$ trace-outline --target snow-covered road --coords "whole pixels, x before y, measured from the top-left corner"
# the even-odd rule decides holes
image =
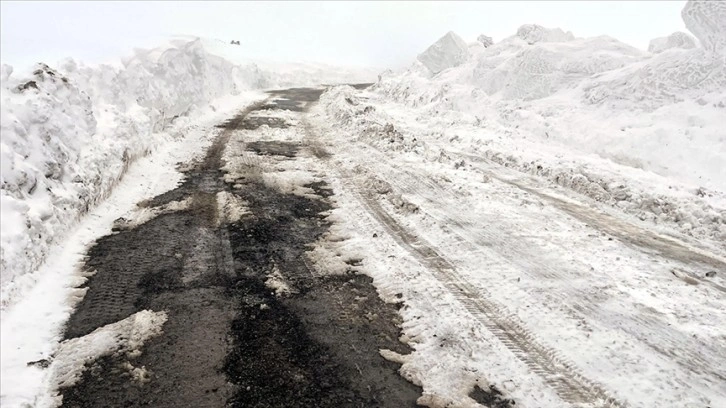
[[[467,395],[475,383],[504,389],[518,404],[531,407],[590,406],[684,407],[719,406],[726,403],[725,292],[723,254],[673,233],[669,235],[574,192],[495,163],[479,155],[454,150],[445,143],[421,151],[394,147],[416,142],[417,121],[406,122],[406,114],[394,115],[401,108],[376,99],[373,94],[359,93],[340,101],[341,105],[356,105],[361,115],[334,125],[325,122],[333,117],[321,107],[311,121],[313,143],[329,151],[331,172],[340,176],[339,195],[350,201],[347,213],[358,207],[357,221],[341,213],[351,224],[349,234],[378,235],[374,242],[390,239],[384,246],[361,243],[362,259],[383,258],[368,269],[379,287],[402,292],[407,306],[404,335],[416,351],[404,359],[403,374],[424,387],[425,401],[453,402],[457,406],[475,406]],[[387,111],[392,121],[383,126],[365,113]],[[431,150],[446,160],[431,160]]]
[[[217,127],[201,126],[189,142],[179,141],[178,152],[152,166],[130,168],[129,174],[101,210],[93,227],[83,220],[84,234],[72,234],[66,247],[75,254],[56,255],[60,268],[26,299],[3,317],[3,406],[58,406],[90,407],[152,404],[156,406],[344,406],[515,407],[718,407],[726,404],[726,260],[718,245],[650,224],[549,180],[508,167],[476,151],[426,137],[411,113],[361,88],[330,88],[317,103],[323,89],[295,89],[276,92]],[[21,340],[41,329],[56,330],[67,319],[63,343],[54,331],[26,344]],[[151,172],[171,179],[160,188],[146,188]],[[51,286],[65,288],[43,304]],[[352,119],[337,114],[352,106]],[[22,320],[32,310],[39,322]],[[372,112],[386,112],[386,124]],[[65,308],[51,315],[52,303]],[[82,260],[83,272],[70,269]]]

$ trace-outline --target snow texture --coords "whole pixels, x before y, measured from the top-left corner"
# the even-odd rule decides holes
[[[722,0],[706,1],[699,1],[689,0],[682,11],[682,17],[686,26],[696,37],[700,42],[702,47],[709,51],[725,56],[726,54],[726,1]]]
[[[570,32],[565,32],[558,28],[550,29],[534,24],[525,24],[518,28],[516,35],[529,44],[533,44],[541,42],[564,42],[574,40],[574,35]]]
[[[490,37],[483,34],[482,34],[477,37],[477,41],[483,45],[484,47],[488,47],[494,44],[493,39]]]
[[[363,140],[382,150],[414,154],[433,162],[448,162],[455,166],[461,166],[466,162],[455,158],[453,152],[459,152],[542,178],[550,183],[572,190],[645,222],[675,230],[722,251],[726,250],[723,243],[726,238],[726,197],[722,191],[696,188],[630,165],[624,158],[613,160],[588,154],[568,146],[554,145],[546,140],[530,139],[505,128],[489,125],[500,133],[482,133],[481,124],[458,121],[452,113],[443,117],[429,116],[426,109],[414,111],[413,115],[402,113],[410,108],[383,102],[377,97],[368,102],[357,97],[353,88],[339,87],[322,94],[321,104],[331,119]],[[535,119],[529,112],[513,112],[508,115],[509,120],[515,120],[525,133],[532,130],[526,121]]]
[[[687,49],[691,49],[696,47],[695,39],[691,36],[682,32],[676,32],[666,37],[661,37],[651,40],[649,44],[648,51],[654,53],[659,53],[674,48]]]
[[[448,32],[433,44],[426,50],[417,57],[419,61],[434,74],[436,74],[446,69],[458,66],[469,58],[469,50],[467,45],[459,36],[452,32]]]

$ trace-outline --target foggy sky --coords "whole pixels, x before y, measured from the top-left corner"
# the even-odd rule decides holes
[[[149,2],[0,2],[0,59],[3,63],[24,66],[41,60],[53,64],[67,55],[93,64],[128,54],[132,48],[153,46],[162,37],[173,35],[191,35],[228,40],[237,39],[250,57],[289,61],[313,61],[354,66],[399,67],[409,64],[415,56],[448,31],[454,31],[468,42],[482,34],[490,35],[496,41],[514,34],[520,25],[530,23],[572,31],[578,38],[606,34],[645,50],[650,39],[685,30],[679,14],[685,1],[562,2],[392,2]]]

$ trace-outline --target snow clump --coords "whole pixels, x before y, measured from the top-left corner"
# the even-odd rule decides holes
[[[656,38],[650,41],[648,51],[654,53],[659,53],[669,49],[677,48],[682,49],[691,49],[697,47],[694,38],[687,34],[682,32],[676,32],[668,36]]]
[[[530,44],[533,44],[541,42],[564,42],[574,40],[574,35],[570,32],[565,32],[559,28],[550,29],[534,24],[524,24],[517,31],[516,36]]]
[[[457,35],[452,32],[448,32],[417,57],[419,61],[434,74],[438,73],[449,68],[455,67],[460,65],[467,60],[470,54],[467,44]]]

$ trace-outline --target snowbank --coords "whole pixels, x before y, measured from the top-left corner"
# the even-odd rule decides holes
[[[239,66],[206,52],[199,41],[177,41],[167,46],[151,50],[139,50],[121,66],[86,67],[71,60],[64,61],[58,70],[43,64],[36,65],[30,73],[4,74],[1,92],[2,104],[1,141],[2,187],[0,198],[2,205],[2,274],[0,280],[3,307],[14,301],[15,279],[35,269],[45,258],[50,245],[54,243],[95,203],[106,196],[131,163],[165,141],[163,137],[153,136],[173,120],[228,94],[237,94],[240,90],[264,87],[267,81],[255,65]]]

